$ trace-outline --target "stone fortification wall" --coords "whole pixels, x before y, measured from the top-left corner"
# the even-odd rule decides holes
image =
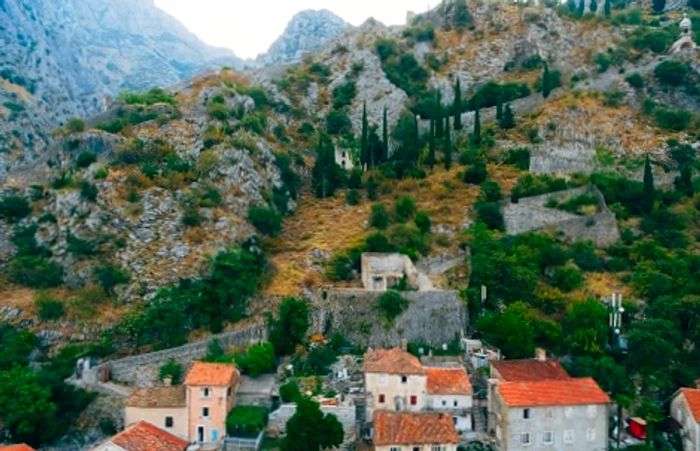
[[[466,326],[466,308],[457,291],[425,291],[401,292],[402,296],[409,301],[408,308],[394,320],[393,324],[389,324],[382,318],[376,306],[377,300],[383,293],[356,289],[333,289],[329,288],[318,291],[313,302],[313,332],[327,336],[335,332],[340,332],[349,340],[357,345],[379,347],[399,346],[404,338],[411,342],[423,342],[435,346],[447,343],[461,336]]]
[[[103,367],[108,367],[113,380],[137,387],[149,387],[157,384],[159,368],[171,358],[186,367],[193,361],[206,356],[209,342],[213,339],[218,340],[222,347],[240,347],[261,342],[267,340],[267,326],[258,324],[239,330],[219,334],[207,339],[160,351],[133,356],[121,359],[104,362],[94,367],[86,378],[92,377],[97,378]]]

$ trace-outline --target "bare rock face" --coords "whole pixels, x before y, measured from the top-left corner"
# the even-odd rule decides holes
[[[300,61],[305,54],[315,51],[340,34],[349,26],[344,20],[327,10],[306,10],[295,15],[289,23],[284,33],[272,44],[267,53],[259,57],[257,62],[264,65],[293,63]]]
[[[229,51],[207,46],[171,17],[156,7],[152,0],[67,0],[58,2],[50,0],[7,0],[0,3],[0,81],[0,182],[4,181],[10,168],[30,166],[51,142],[51,129],[62,124],[69,117],[82,117],[104,110],[106,99],[128,89],[139,90],[155,86],[165,86],[177,83],[205,69],[220,64],[240,66],[242,62]]]

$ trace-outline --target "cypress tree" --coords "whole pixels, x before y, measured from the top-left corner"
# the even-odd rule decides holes
[[[480,121],[480,116],[479,109],[475,110],[474,122],[474,126],[472,136],[472,143],[476,145],[480,144],[481,140]]]
[[[443,151],[443,163],[446,170],[450,170],[452,163],[452,145],[450,128],[448,125],[445,130],[444,144]]]
[[[542,81],[542,94],[545,99],[550,95],[551,91],[551,78],[547,63],[545,61],[543,70]]]
[[[581,17],[584,15],[585,9],[585,0],[580,0],[578,6],[577,10],[577,14],[580,18]]]
[[[596,1],[597,0],[591,0],[589,6],[590,11],[595,14],[596,12],[597,14],[598,5]]]
[[[514,114],[511,107],[509,103],[506,105],[500,121],[499,122],[500,127],[505,130],[511,129],[515,127],[516,123],[515,122]]]
[[[608,17],[611,15],[611,0],[605,0],[604,3],[604,14],[607,18]]]
[[[503,113],[503,106],[499,95],[496,106],[496,120],[500,123]]]
[[[436,125],[435,134],[436,138],[443,138],[443,127],[442,116],[443,118],[442,110],[441,97],[441,93],[439,90],[436,92],[436,96],[434,110],[434,117],[436,121]]]
[[[385,161],[388,160],[389,154],[388,150],[389,150],[388,132],[387,115],[387,109],[384,105],[383,114],[382,137],[382,150],[381,161]]]
[[[426,162],[428,166],[432,169],[434,167],[436,158],[435,151],[435,119],[430,119],[429,143],[429,147],[428,154]]]
[[[652,0],[652,9],[655,13],[660,14],[665,10],[666,2],[666,0]]]
[[[567,7],[572,14],[575,13],[576,9],[576,4],[575,0],[567,0]]]
[[[328,142],[323,134],[319,134],[319,138],[316,161],[312,171],[312,187],[315,195],[320,198],[328,197],[333,195],[336,189],[340,188],[343,183],[343,171],[335,161],[334,150],[332,144]]]
[[[368,121],[367,117],[366,100],[363,104],[363,109],[361,129],[360,157],[362,168],[368,168],[370,158],[369,154],[368,137]]]
[[[420,144],[419,131],[418,118],[414,113],[413,120],[414,118],[413,138],[412,142],[413,142],[412,150],[413,154],[413,162],[415,165],[418,161],[420,156],[420,149],[421,151]]]
[[[458,76],[455,87],[453,107],[454,121],[454,129],[458,130],[462,129],[461,115],[462,111],[462,101],[461,84],[460,79]]]
[[[644,172],[643,185],[642,206],[642,210],[646,213],[651,212],[653,208],[655,199],[655,193],[654,182],[651,164],[650,159],[648,153],[645,161]]]

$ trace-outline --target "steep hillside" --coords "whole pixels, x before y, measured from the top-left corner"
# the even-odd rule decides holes
[[[241,61],[228,51],[207,46],[175,20],[156,7],[151,0],[99,0],[92,2],[73,0],[59,2],[41,1],[8,0],[0,3],[0,44],[3,50],[0,58],[0,181],[4,180],[8,170],[18,166],[29,167],[51,141],[51,129],[63,123],[69,117],[90,115],[106,108],[107,98],[129,89],[139,90],[154,86],[169,86],[216,65],[240,66]]]

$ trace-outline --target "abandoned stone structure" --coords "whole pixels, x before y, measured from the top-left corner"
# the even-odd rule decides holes
[[[692,31],[692,23],[690,19],[685,13],[684,18],[680,21],[679,25],[680,29],[680,36],[678,40],[673,44],[669,52],[671,54],[678,53],[687,50],[694,50],[698,47],[694,41]]]
[[[574,241],[591,241],[598,246],[606,247],[618,241],[620,236],[615,216],[608,208],[601,192],[593,184],[582,187],[520,199],[515,203],[509,200],[501,202],[506,231],[510,236],[532,231],[539,231],[552,230],[560,233],[568,239]],[[597,202],[594,213],[580,215],[557,208],[548,206],[551,202],[558,203],[586,194],[593,196]]]
[[[420,291],[428,291],[433,290],[433,286],[428,276],[418,271],[409,257],[405,255],[396,253],[363,253],[361,258],[362,282],[365,289],[371,291],[385,291],[399,284],[404,278],[409,286]]]

